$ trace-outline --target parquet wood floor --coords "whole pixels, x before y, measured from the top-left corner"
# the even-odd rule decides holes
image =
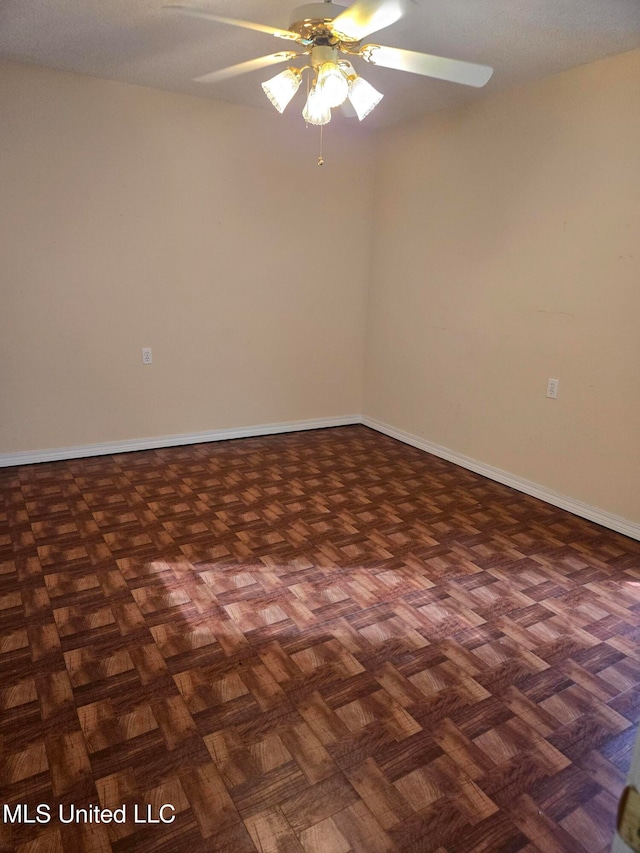
[[[640,711],[640,544],[359,426],[4,469],[0,474],[0,647],[1,803],[49,804],[54,811],[50,824],[1,824],[0,847],[7,851],[176,851],[354,853],[504,851],[595,853],[607,851]],[[165,802],[174,805],[177,819],[168,825],[60,824],[56,808],[83,807],[156,809]]]

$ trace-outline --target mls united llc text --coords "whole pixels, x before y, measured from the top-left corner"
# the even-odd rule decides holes
[[[113,809],[108,809],[92,804],[85,807],[78,807],[73,804],[60,804],[54,809],[49,804],[41,803],[31,807],[25,803],[3,804],[2,815],[4,824],[47,824],[56,818],[61,824],[108,824],[113,823],[124,824],[129,820],[136,824],[171,824],[175,819],[176,808],[170,804],[163,804],[155,809],[150,804],[124,804]]]

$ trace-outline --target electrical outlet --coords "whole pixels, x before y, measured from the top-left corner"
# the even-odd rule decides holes
[[[142,348],[142,361],[144,365],[152,364],[152,348]]]
[[[547,391],[546,397],[556,399],[558,395],[559,385],[559,379],[548,378]]]

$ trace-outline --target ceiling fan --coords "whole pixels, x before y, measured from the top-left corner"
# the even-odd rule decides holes
[[[304,70],[310,69],[312,75],[303,115],[307,123],[322,126],[331,120],[331,110],[342,105],[350,106],[361,121],[384,97],[355,72],[351,58],[359,58],[371,64],[476,87],[485,86],[494,70],[487,66],[371,43],[361,44],[364,38],[398,21],[406,12],[408,0],[356,0],[349,8],[327,0],[302,5],[292,11],[288,30],[219,15],[200,7],[187,5],[167,5],[165,9],[179,13],[264,33],[294,43],[297,49],[281,51],[244,62],[195,78],[197,82],[216,83],[244,73],[309,56],[309,65],[292,66],[261,85],[277,110],[282,113],[299,88]]]

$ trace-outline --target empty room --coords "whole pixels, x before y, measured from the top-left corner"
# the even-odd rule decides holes
[[[633,853],[640,845],[640,442],[640,4],[635,0],[520,3],[512,0],[347,0],[296,5],[279,0],[129,0],[5,0],[0,13],[0,850],[10,853],[197,853]]]

